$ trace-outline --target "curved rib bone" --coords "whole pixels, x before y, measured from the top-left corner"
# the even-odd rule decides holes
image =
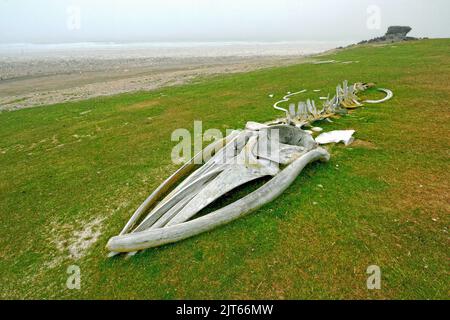
[[[394,95],[392,91],[388,89],[380,88],[379,88],[376,90],[386,93],[386,97],[382,99],[378,100],[366,100],[364,101],[365,103],[374,104],[382,103],[391,99],[393,96]]]
[[[260,188],[243,198],[227,206],[205,216],[186,222],[162,228],[150,229],[140,232],[117,236],[110,239],[107,245],[107,249],[114,252],[132,252],[175,242],[191,237],[210,230],[239,218],[260,207],[272,201],[284,192],[300,173],[306,165],[317,160],[329,161],[329,153],[324,149],[318,148],[311,151],[299,158]]]
[[[236,158],[236,163],[231,164],[210,183],[207,187],[203,189],[171,220],[166,224],[169,226],[187,221],[204,208],[225,194],[244,184],[265,176],[275,176],[279,171],[278,166],[273,162],[266,160],[258,160],[253,153],[258,141],[258,136],[252,136],[245,147]]]
[[[208,183],[210,181],[220,174],[224,170],[219,168],[200,177],[199,178],[183,188],[167,200],[162,202],[162,204],[154,209],[148,216],[134,231],[142,231],[150,227],[156,223],[161,217],[176,205],[181,206],[183,203],[184,205],[204,188]]]
[[[208,160],[212,153],[217,149],[221,150],[233,141],[239,135],[240,131],[233,131],[230,135],[209,145],[203,150],[197,154],[180,168],[160,185],[139,207],[134,213],[120,233],[120,235],[125,234],[130,231],[144,213],[148,211],[151,206],[155,204],[161,196],[175,184],[194,169],[195,165],[203,160]],[[190,181],[195,177],[195,173],[182,182],[174,191],[180,188],[184,184]],[[150,218],[148,215],[144,220]]]

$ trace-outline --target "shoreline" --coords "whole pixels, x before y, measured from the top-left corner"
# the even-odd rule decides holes
[[[97,97],[142,91],[149,91],[169,86],[186,84],[200,78],[226,74],[242,73],[266,68],[303,63],[313,59],[309,56],[292,57],[254,58],[204,64],[202,58],[196,63],[170,65],[162,67],[128,67],[128,69],[83,72],[75,73],[59,73],[44,75],[21,76],[20,78],[3,80],[0,86],[0,111],[11,111],[54,104],[84,100]]]
[[[169,48],[142,49],[128,48],[121,51],[102,49],[68,52],[55,51],[41,52],[9,52],[0,56],[0,111],[10,111],[69,102],[85,100],[92,98],[141,91],[149,91],[169,86],[185,84],[201,78],[225,74],[243,73],[261,69],[309,62],[313,62],[315,57],[338,50],[329,43],[327,48],[309,47],[300,48],[288,43],[280,47],[265,47],[261,45],[211,47],[210,51],[200,47],[188,48],[184,50]]]

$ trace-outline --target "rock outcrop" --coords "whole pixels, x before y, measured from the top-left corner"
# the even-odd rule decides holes
[[[360,42],[359,44],[374,43],[393,42],[397,42],[411,40],[418,40],[415,38],[411,37],[407,37],[407,35],[412,29],[411,27],[407,26],[390,26],[384,36],[375,38],[373,39]]]
[[[412,28],[408,26],[390,26],[385,36],[388,39],[399,40],[403,40],[407,38],[407,34],[412,30]]]

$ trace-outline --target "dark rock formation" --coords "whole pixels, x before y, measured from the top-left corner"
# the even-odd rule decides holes
[[[411,27],[407,26],[390,26],[385,36],[388,39],[401,39],[401,40],[405,39],[407,35],[412,29]]]
[[[418,40],[415,38],[411,37],[407,37],[407,35],[412,29],[411,27],[407,26],[389,26],[388,30],[384,36],[375,38],[373,39],[360,42],[359,44],[376,43],[391,42],[395,42],[411,40]]]

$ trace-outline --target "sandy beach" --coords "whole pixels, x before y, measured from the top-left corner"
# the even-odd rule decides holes
[[[0,110],[12,110],[79,100],[142,90],[151,90],[166,86],[183,84],[200,77],[206,77],[219,74],[245,72],[258,69],[299,63],[313,60],[311,55],[326,51],[349,43],[323,42],[281,42],[277,43],[153,43],[131,44],[93,44],[31,45],[24,44],[14,45],[0,45]]]

